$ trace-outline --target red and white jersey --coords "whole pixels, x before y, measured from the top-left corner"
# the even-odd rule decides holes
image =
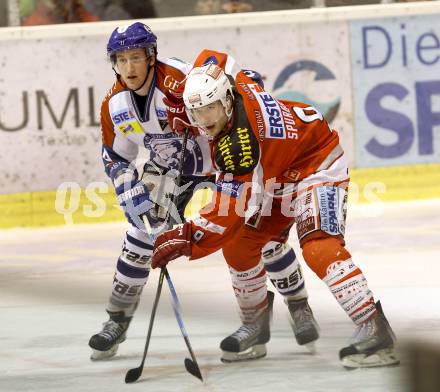
[[[168,125],[166,108],[163,102],[164,96],[172,97],[176,92],[179,85],[191,69],[191,65],[175,59],[160,60],[156,59],[155,72],[151,87],[145,102],[145,110],[143,116],[138,111],[133,92],[126,87],[121,80],[117,80],[103,101],[101,108],[101,118],[103,149],[104,163],[109,166],[115,159],[113,152],[129,162],[133,161],[138,155],[139,147],[148,149],[151,159],[163,167],[174,169],[178,168],[182,143],[182,136],[176,135]],[[209,144],[205,138],[198,136],[189,138],[185,155],[184,175],[207,175],[213,172],[210,156]]]
[[[295,194],[300,181],[320,171],[327,169],[344,154],[339,142],[338,133],[330,128],[323,116],[313,107],[307,104],[276,99],[242,71],[235,73],[235,85],[234,108],[232,125],[227,134],[221,135],[211,142],[211,154],[213,162],[219,174],[217,181],[217,190],[214,194],[212,203],[202,210],[200,216],[192,221],[193,233],[199,232],[198,241],[193,244],[193,259],[203,256],[219,249],[248,223],[252,223],[252,219],[262,208],[267,196],[279,198],[287,194]],[[258,230],[264,230],[276,237],[284,228],[293,223],[292,217],[283,216],[279,199]],[[203,51],[196,60],[195,66],[206,65],[208,57],[222,67],[228,64],[228,57],[224,54],[211,51]]]

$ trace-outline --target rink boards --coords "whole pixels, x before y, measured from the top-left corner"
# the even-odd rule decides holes
[[[100,187],[86,189],[76,188],[66,191],[54,192],[34,192],[6,195],[0,195],[0,203],[2,207],[2,213],[0,217],[0,228],[35,226],[45,226],[80,223],[93,223],[122,220],[124,218],[120,208],[117,204],[113,189],[103,182]],[[440,165],[434,164],[420,165],[364,169],[354,169],[350,171],[351,179],[349,197],[349,204],[363,204],[376,206],[380,203],[385,202],[438,198],[440,194]],[[206,191],[199,191],[193,199],[186,211],[186,216],[193,216],[204,205],[210,200],[210,193]]]

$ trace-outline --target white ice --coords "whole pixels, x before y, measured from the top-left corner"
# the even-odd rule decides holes
[[[339,349],[346,344],[354,328],[324,284],[304,265],[311,305],[322,330],[315,356],[296,344],[287,320],[287,310],[280,297],[276,297],[271,339],[266,359],[240,364],[222,364],[220,360],[219,341],[239,326],[237,311],[227,268],[219,253],[197,262],[178,260],[169,265],[169,270],[183,307],[183,318],[205,380],[204,384],[184,371],[183,360],[188,354],[172,311],[168,287],[164,285],[150,347],[142,377],[135,385],[124,384],[125,371],[139,365],[144,345],[151,308],[159,274],[156,270],[151,274],[126,342],[121,345],[118,355],[112,360],[98,363],[89,361],[90,350],[87,343],[90,336],[98,331],[106,317],[104,310],[125,225],[118,223],[35,229],[0,230],[0,391],[80,392],[85,391],[254,391],[324,392],[334,391],[403,392],[405,388],[408,359],[403,349],[410,338],[440,343],[440,200],[387,204],[375,207],[350,206],[347,228],[347,246],[357,264],[362,268],[377,299],[381,300],[385,312],[399,339],[402,362],[400,367],[349,371],[341,367],[337,357]],[[300,256],[293,234],[290,240]]]

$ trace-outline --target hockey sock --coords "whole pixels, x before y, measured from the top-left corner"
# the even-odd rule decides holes
[[[335,238],[325,238],[306,242],[303,247],[303,254],[305,259],[308,264],[321,279],[325,282],[340,305],[355,324],[360,324],[368,319],[375,313],[376,309],[372,292],[369,290],[367,281],[362,272],[353,262],[349,253],[341,244],[339,240]]]
[[[308,297],[303,276],[300,265],[293,249],[288,244],[273,241],[269,241],[264,247],[262,251],[262,258],[267,272],[272,283],[280,294],[287,298],[295,299],[306,298]]]
[[[229,266],[232,282],[232,284],[240,310],[240,314],[243,324],[250,324],[256,321],[268,304],[267,296],[266,277],[266,272],[263,264],[261,261],[257,266],[245,271],[238,271]]]
[[[150,260],[153,246],[147,235],[136,229],[131,229],[127,232],[120,257],[118,259],[113,281],[112,293],[107,308],[108,311],[113,312],[123,310],[126,317],[132,317],[139,301],[144,286],[148,279],[150,267]]]

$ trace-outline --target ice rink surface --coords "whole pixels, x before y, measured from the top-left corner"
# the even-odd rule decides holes
[[[227,268],[219,253],[195,262],[175,261],[168,267],[182,304],[184,321],[205,379],[203,384],[184,370],[183,361],[188,354],[172,311],[168,286],[164,286],[143,375],[137,384],[127,385],[123,381],[127,370],[139,365],[145,341],[149,317],[159,273],[154,270],[144,291],[141,304],[132,323],[127,341],[121,345],[117,357],[105,362],[90,362],[87,342],[90,336],[98,331],[106,317],[104,309],[109,293],[114,268],[126,225],[118,223],[35,229],[17,229],[0,231],[0,391],[82,392],[87,391],[211,391],[368,392],[404,392],[409,359],[404,350],[406,341],[417,339],[440,342],[440,204],[440,200],[349,207],[346,240],[355,262],[362,268],[377,299],[381,300],[385,312],[398,337],[402,363],[400,367],[348,371],[342,368],[337,357],[339,349],[346,344],[354,328],[324,284],[303,264],[311,304],[321,328],[321,336],[316,346],[318,352],[313,356],[295,342],[287,320],[287,309],[278,294],[275,301],[271,340],[266,358],[251,362],[227,365],[220,362],[219,341],[240,326]],[[290,239],[296,251],[300,254],[294,235]]]

